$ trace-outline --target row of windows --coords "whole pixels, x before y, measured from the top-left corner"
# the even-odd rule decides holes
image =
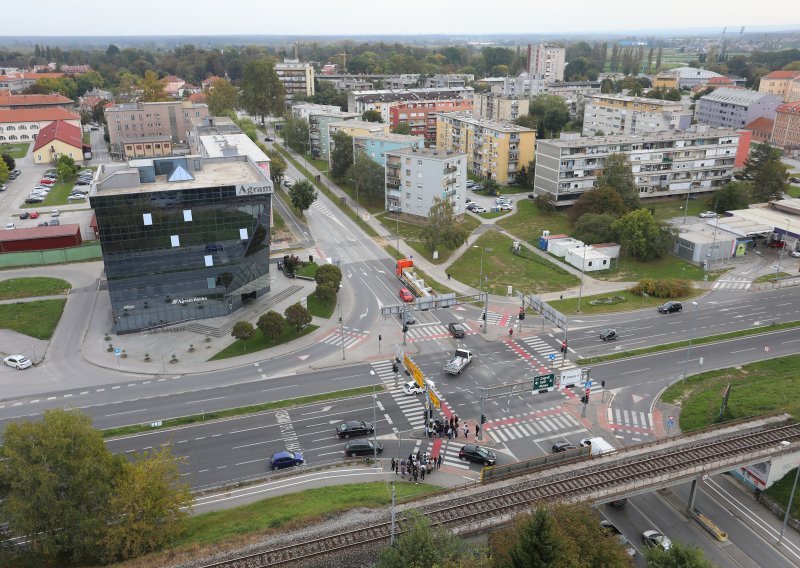
[[[30,130],[38,130],[39,126],[35,124],[33,124],[29,126],[23,124],[16,127],[12,125],[6,126],[5,130],[8,131],[22,130],[26,130],[30,127]]]
[[[34,135],[30,136],[26,134],[23,134],[19,136],[19,137],[15,135],[11,135],[6,138],[5,136],[0,135],[0,141],[11,140],[33,140],[37,137]]]

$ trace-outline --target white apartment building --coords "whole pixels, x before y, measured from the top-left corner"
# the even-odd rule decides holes
[[[304,102],[302,103],[298,103],[292,104],[291,108],[292,116],[299,119],[309,120],[310,115],[315,114],[320,114],[341,112],[341,108],[334,105],[324,105]]]
[[[608,94],[595,94],[586,103],[584,110],[584,121],[582,135],[591,136],[599,132],[605,135],[620,135],[625,134],[642,135],[673,130],[685,130],[691,126],[692,112],[681,102]]]
[[[287,104],[291,101],[296,94],[312,97],[315,93],[314,78],[314,69],[312,65],[308,63],[302,63],[297,59],[290,59],[286,58],[282,63],[275,63],[275,69],[278,76],[285,88]]]
[[[528,51],[527,72],[542,78],[547,82],[564,81],[565,59],[565,48],[555,45],[542,43],[535,46],[528,45]]]

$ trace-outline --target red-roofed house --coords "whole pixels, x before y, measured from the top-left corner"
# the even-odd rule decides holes
[[[208,90],[213,86],[213,82],[217,80],[223,79],[217,76],[210,76],[201,82],[201,87],[203,91],[207,91]]]
[[[64,121],[80,129],[80,116],[61,107],[43,109],[28,109],[0,110],[0,143],[7,142],[22,142],[35,140],[39,132],[43,127],[55,121]]]
[[[83,146],[81,128],[60,120],[51,123],[41,129],[34,145],[33,152],[34,164],[54,164],[60,155],[67,155],[78,163],[83,162]]]
[[[72,109],[75,105],[74,101],[60,94],[48,94],[16,95],[5,92],[0,95],[0,109],[30,109],[53,108],[63,108],[67,110]]]
[[[696,85],[690,90],[695,93],[708,89],[708,88],[715,89],[722,87],[733,88],[737,87],[736,83],[731,78],[724,76],[719,77],[711,77],[707,82]]]
[[[178,98],[186,82],[182,79],[173,75],[169,75],[161,79],[165,86],[166,93],[173,97]]]
[[[774,120],[764,117],[759,117],[747,124],[744,128],[752,132],[752,143],[769,143],[774,124]]]
[[[790,87],[792,82],[800,77],[800,71],[774,71],[761,78],[759,86],[759,92],[766,92],[774,94],[781,97],[785,102],[789,102]]]
[[[47,78],[51,78],[55,79],[64,77],[65,73],[15,73],[17,74],[0,75],[0,89],[6,89],[14,93],[19,92],[35,84],[38,79]]]
[[[793,150],[800,149],[800,100],[779,105],[776,109],[776,116],[772,132],[771,141],[773,145],[780,146],[787,150]]]
[[[207,103],[207,94],[200,92],[190,94],[187,98],[188,101],[194,103],[200,103],[204,104]]]

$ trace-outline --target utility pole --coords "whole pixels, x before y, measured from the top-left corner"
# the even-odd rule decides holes
[[[393,481],[392,483],[391,496],[392,500],[391,513],[391,526],[390,545],[394,545],[395,535],[396,513],[396,489]]]
[[[337,305],[339,313],[340,336],[342,345],[342,359],[345,360],[345,344],[344,339],[343,324],[341,312],[341,305],[339,300],[337,298]]]

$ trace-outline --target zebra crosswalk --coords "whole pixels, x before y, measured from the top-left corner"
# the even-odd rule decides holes
[[[313,202],[311,208],[326,216],[330,218],[334,218],[333,213],[327,208],[325,204],[324,204],[318,200]]]
[[[652,420],[652,413],[607,407],[607,415],[609,428],[613,430],[618,438],[624,438],[626,433],[632,441],[641,442],[642,439],[654,435]]]
[[[575,418],[570,414],[564,411],[559,407],[554,407],[529,414],[507,417],[497,421],[487,423],[484,428],[488,436],[498,443],[502,443],[518,439],[527,439],[534,442],[538,442],[586,432],[585,427]]]
[[[406,395],[402,390],[402,386],[405,381],[402,373],[397,380],[397,386],[395,386],[395,374],[392,370],[392,360],[388,361],[380,361],[370,363],[372,368],[383,383],[402,413],[413,429],[423,429],[425,422],[424,409],[423,405],[418,397]],[[395,432],[399,431],[396,427],[392,427]]]
[[[752,282],[748,280],[744,280],[731,278],[722,278],[716,281],[715,281],[712,287],[713,290],[748,290],[751,286]]]
[[[409,327],[407,334],[408,341],[414,342],[441,339],[451,336],[446,326],[442,324],[416,324]],[[479,332],[473,328],[466,322],[461,323],[466,329],[467,336]]]
[[[346,327],[344,327],[333,331],[327,336],[320,341],[323,343],[340,347],[341,347],[343,343],[346,350],[352,348],[360,342],[368,338],[370,331],[363,331]]]
[[[569,360],[564,358],[559,349],[549,344],[539,336],[533,336],[531,337],[519,338],[515,340],[524,343],[534,355],[538,362],[546,366],[558,367],[560,369],[568,369],[576,367],[575,363]]]
[[[502,327],[513,327],[517,322],[517,318],[516,314],[496,312],[489,310],[486,320],[488,324],[495,325]],[[483,310],[476,321],[480,324],[482,324]]]

